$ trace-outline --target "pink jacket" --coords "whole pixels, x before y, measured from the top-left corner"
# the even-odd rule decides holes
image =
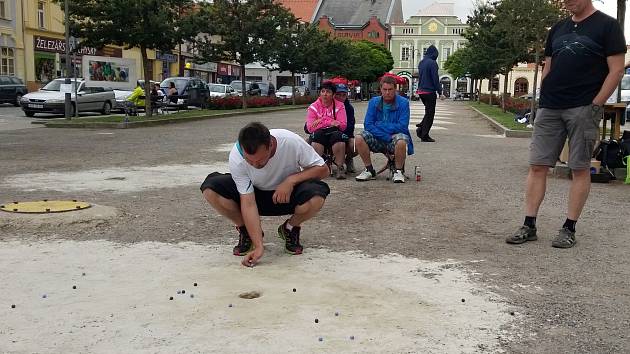
[[[337,121],[337,125],[342,132],[347,128],[347,118],[344,104],[334,99],[333,100],[335,107],[335,113],[332,112],[332,106],[325,107],[321,101],[321,98],[319,98],[310,105],[307,111],[306,126],[308,131],[312,133],[318,130],[334,126],[332,122]]]

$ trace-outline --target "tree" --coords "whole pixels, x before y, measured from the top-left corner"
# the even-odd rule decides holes
[[[330,69],[328,73],[332,75],[341,75],[364,82],[370,83],[375,81],[385,73],[390,71],[393,67],[394,61],[390,51],[382,45],[367,41],[341,41],[347,46],[338,58],[336,66]]]
[[[71,0],[69,4],[70,31],[73,36],[84,39],[80,45],[100,48],[109,44],[122,46],[126,49],[139,48],[142,58],[143,75],[145,82],[145,92],[149,93],[150,74],[150,67],[151,63],[148,59],[147,50],[156,50],[169,51],[179,43],[192,37],[195,32],[195,23],[192,15],[194,11],[194,4],[192,0]],[[146,114],[150,116],[152,112],[151,107],[150,95],[146,93]]]
[[[205,3],[199,16],[203,25],[200,29],[201,32],[214,35],[201,35],[196,42],[199,52],[199,60],[204,62],[215,61],[230,61],[237,62],[241,68],[242,96],[243,108],[247,108],[247,97],[245,68],[246,64],[257,62],[267,63],[271,60],[275,48],[280,46],[279,42],[286,37],[282,33],[290,31],[297,23],[297,19],[285,8],[273,0],[216,0],[212,3]]]
[[[273,50],[268,63],[280,71],[287,71],[291,73],[292,79],[292,96],[293,104],[296,105],[295,74],[299,73],[304,74],[315,71],[321,68],[320,63],[323,57],[325,62],[334,57],[335,53],[327,53],[331,40],[328,33],[322,31],[315,25],[309,24],[297,23],[291,30],[281,33],[282,38],[278,43],[279,45]]]
[[[533,86],[533,97],[531,105],[531,111],[534,112],[535,102],[535,94],[537,85],[538,73],[538,67],[544,57],[544,44],[549,28],[560,19],[564,15],[558,3],[554,3],[548,0],[531,0],[527,1],[513,0],[503,0],[497,7],[497,20],[496,25],[500,32],[504,34],[509,45],[518,55],[512,55],[513,62],[512,67],[520,62],[535,62],[535,70]],[[519,23],[519,31],[513,31],[514,23]]]

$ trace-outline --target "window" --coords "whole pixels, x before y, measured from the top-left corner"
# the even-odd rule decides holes
[[[414,29],[412,28],[403,28],[403,34],[412,34],[414,33]]]
[[[376,31],[372,31],[368,33],[368,38],[378,38],[380,37],[380,33]]]
[[[38,24],[39,28],[45,28],[45,14],[44,12],[45,8],[45,4],[43,1],[39,1],[38,4],[38,14],[37,12],[38,20]]]
[[[488,90],[491,91],[498,91],[499,89],[499,78],[495,77],[488,83]]]
[[[442,49],[442,61],[446,61],[447,60],[451,53],[451,49],[450,47],[446,47]]]
[[[401,61],[409,61],[410,59],[410,48],[408,47],[402,47],[401,50]]]
[[[0,56],[0,74],[5,75],[15,75],[15,57],[13,48],[5,47],[1,47]]]
[[[0,18],[7,18],[6,0],[0,0]]]
[[[514,90],[514,95],[515,97],[519,97],[528,93],[528,80],[524,78],[520,78],[515,81]]]

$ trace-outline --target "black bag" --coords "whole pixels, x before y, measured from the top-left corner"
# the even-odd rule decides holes
[[[606,168],[611,169],[620,168],[624,167],[621,146],[618,141],[605,139],[601,140],[594,154],[597,160],[601,161],[602,168]]]

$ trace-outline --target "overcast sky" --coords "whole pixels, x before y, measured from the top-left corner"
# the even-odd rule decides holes
[[[435,0],[402,0],[403,14],[406,21],[411,16],[415,15],[422,9],[437,1]],[[473,7],[473,0],[441,0],[437,2],[450,2],[455,4],[455,15],[459,17],[464,22],[466,22],[467,16],[471,11]],[[595,0],[593,2],[596,8],[616,18],[616,4],[617,0]],[[630,9],[627,10],[625,20],[626,28],[625,35],[627,44],[630,40]]]

